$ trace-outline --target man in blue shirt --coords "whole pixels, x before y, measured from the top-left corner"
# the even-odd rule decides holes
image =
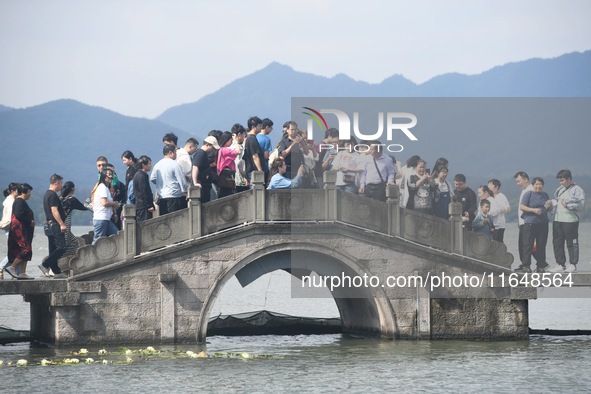
[[[270,137],[268,135],[272,132],[273,128],[273,121],[268,118],[262,119],[262,125],[261,132],[256,135],[257,141],[258,141],[264,156],[264,159],[262,164],[263,170],[265,174],[265,184],[267,181],[269,170],[269,163],[268,163],[270,155],[273,149],[272,148]]]
[[[379,141],[373,141],[370,146],[370,154],[366,159],[364,166],[364,170],[361,174],[360,181],[359,193],[365,195],[366,197],[386,202],[386,185],[395,183],[396,170],[392,159],[381,151],[384,145]]]
[[[181,167],[176,161],[176,145],[168,144],[163,146],[163,158],[153,167],[150,181],[156,185],[156,189],[159,197],[158,203],[159,209],[159,214],[162,215],[182,209],[182,199],[187,199],[183,195],[187,190],[187,185],[185,180],[185,176]]]

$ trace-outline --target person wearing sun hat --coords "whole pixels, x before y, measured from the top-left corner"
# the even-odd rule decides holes
[[[220,147],[216,138],[212,136],[209,136],[204,139],[203,144],[197,151],[193,157],[193,167],[192,179],[195,186],[201,187],[201,203],[210,202],[212,185],[216,178],[216,166],[210,166],[210,162],[208,157],[211,152],[220,148]]]

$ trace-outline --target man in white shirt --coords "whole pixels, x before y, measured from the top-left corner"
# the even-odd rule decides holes
[[[167,144],[163,148],[163,153],[164,157],[153,167],[150,179],[156,186],[156,190],[159,197],[158,203],[159,209],[159,214],[162,215],[182,209],[183,205],[183,199],[186,199],[187,184],[185,180],[185,176],[181,167],[176,161],[176,146]]]
[[[186,142],[183,148],[178,148],[176,152],[177,157],[176,160],[179,165],[180,165],[185,176],[185,181],[188,186],[192,183],[192,156],[196,151],[199,144],[196,138],[190,137]],[[187,202],[186,198],[181,202],[181,208],[187,208]],[[186,197],[186,193],[183,195]]]
[[[500,211],[499,215],[493,217],[493,222],[495,229],[493,240],[503,243],[504,239],[504,232],[506,227],[506,223],[505,214],[509,213],[511,208],[508,200],[504,194],[500,192],[501,182],[497,179],[490,179],[487,184],[489,188],[494,194],[494,199]]]
[[[394,163],[388,155],[383,154],[384,145],[377,141],[373,141],[370,146],[370,154],[365,163],[365,169],[361,174],[359,193],[363,194],[367,197],[386,202],[386,184],[394,184],[396,175]]]
[[[356,194],[358,192],[357,177],[364,169],[365,165],[365,161],[358,152],[353,149],[353,142],[350,140],[340,141],[343,145],[343,149],[338,152],[332,163],[333,170],[337,171],[336,185],[337,189]]]
[[[245,163],[243,159],[244,151],[244,141],[246,137],[246,130],[241,124],[237,123],[233,125],[231,130],[233,139],[233,142],[230,148],[239,152],[236,157],[235,161],[236,169],[235,177],[236,193],[244,191],[249,190],[246,178]]]
[[[192,179],[192,161],[191,156],[195,153],[197,149],[199,144],[196,138],[190,137],[186,142],[183,148],[178,148],[176,152],[176,161],[181,167],[185,176],[185,180],[187,184],[190,184]]]

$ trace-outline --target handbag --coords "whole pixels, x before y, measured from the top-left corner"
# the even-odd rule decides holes
[[[370,189],[377,191],[381,189],[383,189],[385,195],[386,184],[381,173],[378,168],[377,163],[375,158],[373,158],[373,161],[381,182],[378,184],[370,184],[366,185],[366,189],[369,186]]]
[[[356,180],[355,174],[343,174],[343,182],[346,183],[355,183],[355,178]]]
[[[234,189],[235,187],[235,171],[233,171],[229,168],[224,168],[218,176],[217,183],[217,185],[221,188]]]
[[[44,234],[49,237],[52,236],[58,236],[61,234],[61,230],[60,225],[55,221],[52,220],[48,221],[44,221]]]
[[[367,184],[365,187],[365,194],[372,196],[376,196],[385,195],[386,185],[386,183],[378,183],[376,184]]]

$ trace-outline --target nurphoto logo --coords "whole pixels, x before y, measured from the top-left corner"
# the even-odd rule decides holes
[[[308,116],[307,123],[307,133],[310,139],[314,139],[314,124],[316,124],[321,131],[325,132],[329,128],[326,120],[323,114],[330,114],[336,116],[338,124],[339,140],[350,140],[352,135],[358,140],[365,141],[370,141],[383,140],[384,136],[384,124],[386,124],[385,131],[385,137],[388,142],[387,144],[378,144],[378,150],[382,150],[395,153],[403,151],[404,147],[398,143],[392,143],[401,131],[406,138],[412,141],[418,141],[418,138],[409,130],[417,125],[417,118],[414,114],[406,112],[377,112],[377,131],[369,130],[361,130],[360,125],[360,115],[358,111],[352,111],[353,123],[350,117],[346,112],[339,109],[323,109],[317,110],[310,107],[302,107],[305,111],[302,113]],[[350,149],[359,152],[365,152],[369,150],[369,144],[352,144]],[[333,144],[319,144],[320,151],[325,150],[333,149]],[[365,111],[362,116],[370,116]]]

